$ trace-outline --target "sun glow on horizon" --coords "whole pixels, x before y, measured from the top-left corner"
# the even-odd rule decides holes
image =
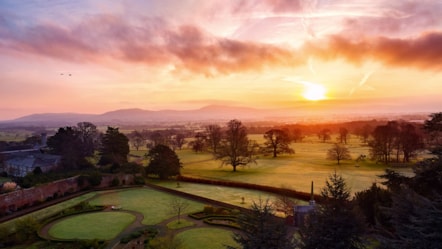
[[[317,84],[309,83],[310,84],[305,84],[305,89],[302,95],[303,95],[304,98],[311,101],[317,101],[325,99],[326,97],[325,95],[326,91],[325,87],[321,85]]]

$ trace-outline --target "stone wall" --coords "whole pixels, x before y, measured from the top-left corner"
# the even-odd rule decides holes
[[[69,178],[26,189],[21,189],[16,191],[3,194],[0,195],[0,217],[16,211],[42,203],[46,201],[55,199],[67,195],[75,193],[89,187],[89,183],[84,182],[82,186],[79,186],[78,181],[79,176]],[[134,183],[134,175],[103,175],[103,177],[99,188],[104,188],[112,186],[112,183],[115,178],[119,178],[119,183],[127,185]]]

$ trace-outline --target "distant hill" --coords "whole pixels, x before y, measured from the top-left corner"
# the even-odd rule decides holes
[[[227,121],[236,118],[242,120],[264,120],[270,118],[276,114],[282,114],[282,111],[257,109],[253,108],[215,105],[210,105],[199,109],[189,110],[168,110],[154,111],[135,108],[131,109],[122,109],[108,112],[101,114],[58,113],[45,113],[28,115],[12,120],[0,122],[0,124],[55,126],[59,126],[74,125],[80,122],[86,121],[101,125],[130,124],[144,124],[160,122],[175,122],[198,121]]]
[[[214,105],[210,105],[198,109],[188,110],[162,110],[158,111],[146,110],[136,108],[115,110],[101,114],[57,113],[47,113],[27,115],[13,120],[5,121],[0,121],[0,127],[23,126],[61,127],[75,125],[80,122],[91,122],[97,125],[103,126],[108,125],[140,125],[160,123],[169,125],[174,123],[193,122],[226,122],[232,119],[238,119],[244,122],[256,121],[277,122],[292,122],[309,123],[338,122],[354,120],[365,120],[370,119],[389,120],[396,119],[407,120],[415,122],[422,122],[428,117],[428,113],[388,113],[380,114],[348,113],[337,112],[330,114],[315,113],[314,111],[307,112],[291,109],[261,109],[246,107]]]

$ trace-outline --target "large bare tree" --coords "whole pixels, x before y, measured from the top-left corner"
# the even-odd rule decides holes
[[[209,146],[213,153],[216,153],[222,139],[222,131],[220,126],[215,124],[211,124],[213,125],[209,125],[205,126],[205,129],[207,142]]]
[[[349,151],[348,148],[343,145],[344,144],[335,143],[327,152],[327,159],[334,160],[336,160],[339,166],[341,160],[347,160],[351,159],[351,156]]]
[[[226,131],[225,132],[223,140],[221,142],[219,147],[214,155],[217,160],[221,160],[222,164],[227,164],[232,166],[234,173],[238,166],[244,166],[252,162],[255,162],[254,154],[255,148],[255,143],[248,139],[246,127],[240,121],[235,119],[228,122]]]

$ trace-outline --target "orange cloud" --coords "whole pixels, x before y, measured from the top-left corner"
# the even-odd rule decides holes
[[[305,48],[308,53],[315,55],[326,60],[331,60],[339,58],[344,58],[350,62],[356,64],[360,64],[366,60],[372,60],[379,61],[388,66],[413,67],[423,69],[442,70],[442,32],[434,32],[432,33],[425,33],[414,39],[404,39],[380,37],[363,39],[358,41],[352,41],[341,35],[330,36],[327,40],[319,42],[306,44]]]
[[[33,26],[24,26],[10,25],[6,19],[0,20],[4,25],[0,30],[0,48],[4,51],[10,50],[64,60],[84,63],[99,62],[107,59],[151,65],[173,65],[179,70],[185,70],[195,73],[209,76],[249,71],[258,71],[270,68],[281,67],[293,67],[306,64],[308,57],[313,55],[328,60],[343,58],[352,63],[360,64],[366,60],[376,60],[390,66],[413,67],[438,70],[442,69],[442,32],[425,33],[414,39],[402,39],[381,37],[362,39],[354,41],[343,35],[330,36],[325,40],[308,43],[300,50],[296,50],[285,47],[255,42],[242,41],[213,36],[195,26],[185,25],[174,27],[161,18],[147,18],[136,24],[130,23],[117,16],[111,15],[99,15],[70,28],[52,24],[41,24]]]

